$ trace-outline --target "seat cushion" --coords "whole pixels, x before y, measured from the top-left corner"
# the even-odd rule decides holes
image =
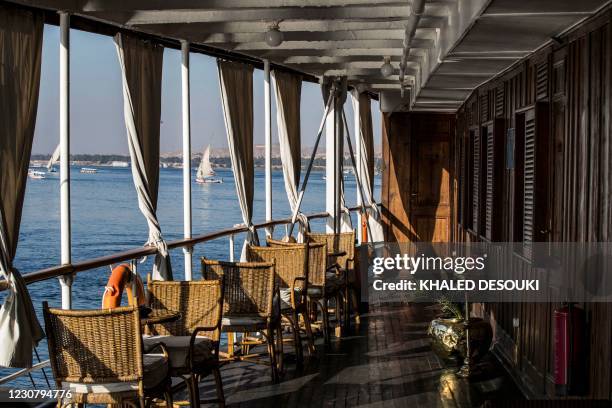
[[[288,310],[292,309],[291,298],[291,288],[281,288],[280,290],[279,288],[280,300],[280,309],[284,311],[284,310]],[[299,301],[299,296],[301,289],[299,288],[294,288],[296,299],[297,300]]]
[[[225,315],[222,319],[222,328],[226,331],[232,331],[231,328],[236,327],[265,327],[266,323],[266,319],[258,315]]]
[[[143,354],[143,384],[145,389],[153,388],[161,384],[167,377],[169,367],[168,361],[163,354]],[[75,393],[85,394],[106,393],[118,393],[138,390],[138,384],[135,382],[115,382],[99,384],[93,384],[74,382],[62,382],[62,388],[66,390],[70,390]]]
[[[158,343],[163,343],[169,353],[170,367],[174,369],[187,367],[187,357],[189,349],[190,340],[190,336],[154,335],[156,336],[143,336],[143,342],[145,350],[148,349]],[[194,364],[200,364],[212,360],[214,356],[213,354],[214,348],[213,341],[206,337],[196,337],[194,344],[192,359]]]

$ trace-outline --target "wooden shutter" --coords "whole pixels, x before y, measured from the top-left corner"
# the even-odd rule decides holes
[[[535,139],[536,127],[535,113],[534,110],[530,110],[525,113],[524,134],[524,161],[523,184],[523,232],[522,236],[524,244],[528,244],[534,241],[534,214],[535,192],[535,177],[536,143]]]
[[[488,240],[495,241],[501,240],[502,219],[501,209],[503,205],[502,195],[503,193],[502,183],[503,177],[503,169],[505,168],[504,155],[504,150],[505,146],[504,141],[504,123],[503,119],[498,119],[493,121],[483,128],[483,134],[486,134],[486,179],[485,190],[485,222],[484,235]]]
[[[531,242],[544,242],[549,240],[550,218],[548,200],[549,180],[551,173],[549,159],[549,144],[550,140],[548,103],[539,103],[521,113],[523,119],[516,122],[521,123],[523,140],[522,165],[522,231],[523,253],[528,259],[532,259]]]
[[[504,113],[505,91],[505,87],[503,83],[496,88],[495,93],[495,117],[504,117]]]
[[[536,67],[536,77],[535,81],[536,85],[536,100],[542,100],[548,98],[548,88],[549,80],[548,82],[549,74],[549,66],[548,61],[540,62]]]
[[[485,91],[484,92],[480,94],[480,123],[483,123],[489,120],[489,104],[488,93],[489,92]]]
[[[479,207],[480,203],[479,196],[480,198],[480,169],[481,165],[480,160],[481,155],[480,148],[480,141],[477,130],[471,130],[472,164],[472,211],[472,230],[477,234],[480,227],[479,223],[480,215]]]
[[[465,208],[465,201],[466,179],[466,139],[462,133],[459,138],[459,178],[458,201],[459,206],[458,211],[458,216],[459,222],[465,227],[467,218]]]

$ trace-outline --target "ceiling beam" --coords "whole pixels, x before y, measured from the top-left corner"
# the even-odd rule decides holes
[[[179,23],[185,24],[203,22],[207,23],[233,21],[264,21],[271,22],[281,20],[355,20],[386,19],[390,21],[403,20],[410,16],[410,7],[407,2],[405,5],[376,5],[345,7],[302,7],[258,8],[230,9],[223,10],[205,9],[200,8],[179,10],[171,9],[159,11],[122,11],[96,12],[86,13],[97,18],[119,22],[126,25],[164,24]]]
[[[315,41],[335,41],[358,40],[401,40],[404,35],[404,30],[364,30],[360,31],[343,31],[321,32],[305,32],[293,31],[283,33],[284,42]],[[199,34],[195,32],[188,37],[193,42],[203,42],[212,44],[217,43],[255,43],[264,41],[264,33],[229,33]]]
[[[395,5],[401,5],[406,3],[396,0],[274,0],[273,6],[269,0],[172,0],[81,0],[72,1],[77,3],[80,11],[88,12],[111,11],[133,11],[137,10],[144,11],[151,11],[172,9],[181,10],[189,9],[189,10],[201,8],[204,6],[208,9],[251,8],[290,7],[342,7],[354,5],[373,5],[382,4],[390,6]]]
[[[344,41],[285,41],[277,47],[271,47],[263,41],[248,43],[220,43],[216,46],[237,51],[273,51],[286,50],[293,51],[295,55],[301,55],[299,50],[337,50],[376,49],[382,49],[389,48],[401,53],[401,48],[402,40],[348,40]],[[415,40],[413,43],[413,48],[430,48],[433,42],[430,40]],[[381,57],[387,55],[382,53]]]

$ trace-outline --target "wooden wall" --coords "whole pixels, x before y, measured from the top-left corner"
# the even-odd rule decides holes
[[[522,241],[524,236],[536,241],[589,242],[612,240],[612,60],[612,15],[608,9],[598,15],[570,32],[558,42],[540,50],[502,75],[477,89],[458,112],[451,185],[456,185],[457,204],[453,208],[453,236],[458,241]],[[559,305],[548,303],[533,304],[501,303],[485,305],[485,312],[503,329],[497,349],[532,396],[552,395],[553,346],[552,311]],[[612,304],[583,304],[589,319],[589,349],[585,357],[589,362],[588,398],[612,398]],[[520,140],[527,140],[525,132],[534,132],[537,147],[533,158],[534,174],[528,174],[531,168],[521,165],[517,151],[526,151]],[[485,154],[475,158],[474,149],[485,148],[488,133],[495,133],[492,140],[505,146],[491,159]],[[500,224],[492,226],[486,223],[487,212],[494,209]],[[483,181],[487,174],[487,160],[492,160],[494,178]],[[528,261],[517,259],[518,267],[527,269],[532,267]],[[529,117],[537,117],[535,130],[528,128]],[[494,197],[483,195],[478,188],[488,189]],[[485,198],[496,200],[499,205],[490,206]],[[476,146],[473,139],[478,137],[485,144]],[[508,158],[512,153],[515,162],[510,165]],[[519,321],[518,328],[512,325],[517,317]],[[472,173],[480,171],[480,181]],[[495,229],[496,235],[491,237],[491,228]]]

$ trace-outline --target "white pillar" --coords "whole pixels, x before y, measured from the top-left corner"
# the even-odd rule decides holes
[[[362,181],[364,180],[363,173],[363,169],[361,164],[362,158],[362,153],[361,148],[363,141],[360,127],[359,104],[359,93],[357,96],[353,105],[354,109],[354,124],[355,146],[355,155],[356,167],[354,170],[356,174],[356,179]],[[363,233],[361,225],[363,215],[359,215],[359,224],[357,230],[357,236],[359,245],[363,242]],[[358,185],[356,190],[357,196],[357,205],[361,206],[363,202],[362,192]],[[352,93],[350,97],[354,97]]]
[[[69,146],[70,142],[70,103],[69,99],[70,95],[69,76],[69,35],[70,17],[68,13],[64,12],[60,12],[60,50],[59,61],[60,67],[59,90],[60,157],[60,195],[61,243],[61,264],[71,264],[71,236],[70,191],[70,150]],[[72,296],[71,292],[72,276],[60,277],[62,304],[62,309],[70,309],[72,304]]]
[[[337,87],[342,86],[336,82],[329,92],[336,92],[331,110],[326,123],[326,210],[330,216],[329,216],[326,228],[327,233],[336,232],[340,232],[340,216],[341,218],[340,197],[342,176],[343,150],[343,136],[342,105],[341,100],[338,96]]]
[[[189,240],[192,236],[192,222],[191,199],[191,146],[190,123],[190,91],[189,56],[189,44],[186,40],[181,42],[182,63],[181,67],[182,81],[182,132],[183,154],[183,202],[184,206],[183,210],[184,238]],[[192,281],[192,247],[184,247],[185,280]]]
[[[264,60],[264,85],[265,133],[265,195],[266,221],[272,221],[272,166],[271,162],[272,158],[272,141],[271,118],[272,111],[271,106],[271,93],[270,70],[270,64],[268,60]],[[272,236],[272,228],[268,227],[266,230],[266,236]]]

